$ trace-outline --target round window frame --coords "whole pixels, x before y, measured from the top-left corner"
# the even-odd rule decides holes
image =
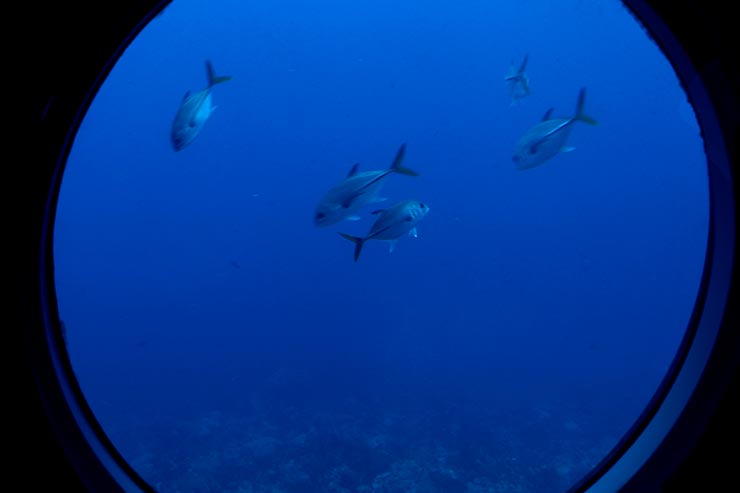
[[[715,32],[722,23],[707,13],[712,4],[663,6],[656,0],[622,0],[650,34],[674,68],[695,110],[706,149],[710,191],[710,216],[704,274],[689,326],[671,367],[643,414],[600,464],[570,489],[575,492],[652,491],[669,482],[708,428],[740,367],[740,337],[737,333],[738,307],[728,302],[738,290],[736,225],[739,164],[737,160],[738,110],[738,68],[732,52],[721,48],[722,38]],[[97,422],[76,381],[66,350],[56,302],[52,248],[55,211],[64,166],[77,130],[95,94],[122,53],[144,27],[172,2],[160,0],[138,0],[113,4],[94,24],[68,5],[48,8],[48,22],[39,23],[41,50],[49,50],[46,57],[41,56],[42,71],[57,68],[65,51],[52,45],[59,42],[69,51],[77,45],[66,40],[68,26],[54,25],[60,19],[81,23],[82,33],[102,41],[93,48],[85,46],[66,78],[50,76],[41,90],[33,94],[37,118],[31,128],[34,171],[19,172],[27,199],[19,211],[19,251],[15,257],[19,283],[23,353],[30,372],[28,381],[52,432],[78,476],[91,491],[154,491],[120,455]]]

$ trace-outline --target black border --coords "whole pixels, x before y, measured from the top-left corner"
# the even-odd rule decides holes
[[[8,10],[8,20],[21,20],[9,45],[18,56],[17,68],[10,66],[6,78],[12,88],[6,95],[22,117],[5,123],[22,122],[6,135],[6,178],[10,229],[5,237],[11,247],[5,258],[12,276],[3,276],[11,282],[6,332],[11,339],[4,345],[10,384],[5,388],[6,480],[20,491],[89,491],[111,493],[119,491],[153,491],[117,453],[100,429],[83,400],[65,353],[53,290],[53,266],[50,245],[56,195],[71,141],[93,96],[123,50],[153,16],[167,6],[169,0],[109,0],[105,2],[67,2],[21,3]],[[649,31],[677,71],[697,113],[708,153],[712,194],[709,251],[701,292],[684,344],[687,354],[679,354],[656,397],[632,429],[602,463],[573,488],[572,492],[591,491],[728,491],[740,483],[737,477],[740,410],[740,327],[737,304],[739,283],[737,238],[738,196],[738,122],[740,118],[739,38],[731,2],[716,0],[694,1],[626,0],[626,4]],[[624,465],[651,431],[662,426],[666,431],[633,468]],[[681,408],[667,421],[661,411],[683,387],[685,394]],[[703,357],[709,358],[705,366],[690,368]],[[690,371],[700,379],[693,383],[685,376]],[[630,474],[615,475],[620,469]]]

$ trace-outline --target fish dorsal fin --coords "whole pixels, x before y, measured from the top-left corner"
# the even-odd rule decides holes
[[[545,113],[543,117],[542,121],[550,120],[554,109],[553,108],[549,108]]]
[[[188,91],[186,91],[183,97],[183,101],[188,100],[186,99],[190,96],[191,92],[189,89]]]
[[[373,211],[369,214],[376,215],[382,213],[386,209],[378,209]]]
[[[360,163],[355,163],[351,168],[347,175],[348,178],[353,176],[356,175],[359,169],[359,167]]]

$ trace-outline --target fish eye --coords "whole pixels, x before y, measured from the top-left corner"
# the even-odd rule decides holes
[[[322,219],[326,217],[326,214],[322,212],[317,212],[315,216],[316,219]]]
[[[422,202],[419,203],[419,204],[422,209],[426,209],[428,207]]]

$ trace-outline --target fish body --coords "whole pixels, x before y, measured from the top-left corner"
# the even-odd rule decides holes
[[[429,212],[429,206],[422,202],[415,200],[403,200],[386,209],[374,211],[373,214],[378,214],[378,217],[368,233],[363,237],[358,237],[343,233],[338,233],[355,244],[354,257],[355,262],[358,261],[363,245],[370,240],[388,241],[390,244],[389,248],[392,253],[397,241],[404,235],[417,236],[416,228],[418,224]]]
[[[509,84],[511,104],[513,105],[531,94],[529,77],[526,72],[526,69],[528,61],[528,53],[519,67],[517,67],[512,63],[504,79]]]
[[[212,104],[212,88],[217,84],[230,80],[231,76],[217,76],[214,71],[211,62],[207,60],[206,65],[208,80],[208,85],[203,89],[194,93],[188,91],[185,95],[174,118],[171,130],[171,141],[175,151],[180,151],[189,145],[199,134],[216,107]]]
[[[522,136],[515,145],[513,160],[517,169],[527,169],[536,167],[560,153],[574,150],[567,143],[574,123],[580,121],[592,125],[597,125],[596,120],[584,114],[583,110],[586,92],[585,88],[580,91],[574,116],[567,118],[551,118],[552,109],[547,111],[542,121],[535,125]]]
[[[359,172],[359,164],[353,165],[346,178],[327,192],[318,203],[314,213],[314,224],[319,227],[325,227],[339,222],[346,219],[350,220],[359,219],[356,214],[363,207],[368,204],[384,200],[378,194],[384,179],[392,173],[399,173],[411,176],[419,176],[416,172],[401,165],[405,152],[406,145],[404,142],[400,147],[389,169],[382,170]]]

